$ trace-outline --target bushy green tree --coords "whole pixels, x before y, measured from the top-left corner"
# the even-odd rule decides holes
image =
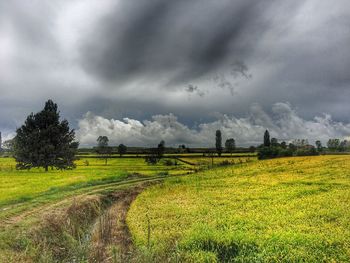
[[[43,110],[35,114],[31,113],[27,118],[24,124],[18,130],[13,143],[14,156],[17,163],[16,167],[19,169],[29,169],[35,167],[43,167],[47,172],[49,167],[54,167],[58,169],[68,169],[75,168],[74,159],[79,144],[75,141],[75,134],[74,130],[70,130],[68,122],[67,120],[60,121],[60,116],[57,105],[52,100],[48,100],[45,105]]]

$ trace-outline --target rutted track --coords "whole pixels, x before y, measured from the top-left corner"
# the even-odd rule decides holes
[[[119,182],[109,183],[78,189],[68,194],[63,197],[48,201],[45,203],[37,202],[35,207],[28,208],[28,204],[23,203],[8,208],[8,210],[14,209],[14,213],[9,213],[7,217],[0,219],[0,231],[8,232],[15,231],[16,235],[21,235],[23,229],[23,234],[32,236],[32,231],[39,227],[44,226],[52,219],[47,220],[48,216],[52,216],[56,219],[55,213],[59,217],[65,215],[70,208],[77,202],[85,201],[97,197],[102,203],[108,200],[109,204],[103,208],[104,212],[95,219],[98,223],[105,213],[110,213],[112,217],[118,220],[113,220],[111,235],[106,242],[105,240],[99,243],[98,251],[102,252],[98,260],[92,260],[92,262],[110,262],[111,258],[111,252],[106,248],[111,245],[118,247],[119,251],[118,257],[124,258],[129,257],[133,247],[129,230],[126,224],[126,218],[127,212],[131,203],[137,196],[141,192],[146,188],[167,178],[185,176],[189,173],[176,175],[130,178]],[[90,246],[94,252],[96,243],[92,240],[85,245]],[[38,242],[39,250],[46,247],[50,252],[50,248],[45,243],[41,244]],[[93,237],[94,234],[92,224],[88,234]],[[36,243],[41,240],[47,240],[45,238],[33,239],[33,242]],[[63,220],[58,226],[66,224],[68,220]],[[15,256],[18,252],[16,249],[11,252]],[[87,257],[91,258],[91,252],[88,252]],[[52,231],[47,229],[38,233]],[[83,210],[77,213],[85,213]],[[24,250],[22,253],[27,254]],[[0,262],[2,257],[0,255]],[[21,260],[16,262],[23,262]]]
[[[160,176],[144,177],[132,179],[128,179],[112,183],[100,184],[95,186],[87,187],[82,188],[71,192],[62,200],[58,200],[40,205],[41,204],[37,204],[33,209],[25,210],[26,203],[22,203],[3,208],[3,210],[10,210],[16,208],[18,212],[16,212],[0,220],[0,228],[19,223],[23,220],[29,217],[37,215],[54,208],[59,207],[65,204],[70,203],[78,196],[81,197],[85,195],[97,194],[101,192],[106,192],[115,190],[120,188],[127,187],[135,186],[135,185],[147,182],[153,182],[160,181],[166,178],[184,176],[188,174],[178,174],[180,175],[164,176]],[[23,207],[23,211],[21,211],[20,207]]]

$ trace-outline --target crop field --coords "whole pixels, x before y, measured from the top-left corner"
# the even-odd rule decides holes
[[[334,156],[300,157],[248,162],[232,166],[218,167],[184,177],[166,179],[163,184],[154,186],[141,193],[132,204],[128,214],[127,222],[137,247],[149,249],[153,259],[165,259],[176,262],[350,262],[350,156]]]

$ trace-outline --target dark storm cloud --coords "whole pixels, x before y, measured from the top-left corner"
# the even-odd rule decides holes
[[[225,65],[232,68],[235,73],[240,72],[247,76],[247,67],[243,62],[235,63],[238,59],[243,61],[252,51],[261,34],[266,30],[269,25],[265,10],[269,10],[276,1],[242,0],[238,1],[184,0],[175,1],[153,0],[141,0],[139,1],[122,1],[118,3],[108,16],[103,18],[92,31],[87,42],[82,45],[82,62],[87,71],[105,81],[126,81],[143,75],[168,74],[176,82],[183,82],[190,81],[213,71]]]
[[[263,111],[252,111],[256,116],[265,111],[272,120],[277,116],[270,106],[280,102],[289,102],[292,108],[297,110],[301,126],[323,113],[331,114],[333,122],[350,123],[350,70],[350,2],[346,0],[299,0],[295,1],[283,0],[126,0],[26,1],[16,0],[10,1],[0,0],[0,130],[8,134],[21,124],[28,114],[39,110],[49,97],[58,103],[63,116],[76,127],[84,114],[89,111],[104,118],[121,120],[126,117],[135,120],[150,120],[152,116],[174,114],[182,124],[190,129],[201,124],[214,122],[219,113],[234,115],[238,123],[247,114],[251,105],[260,104]],[[258,125],[269,127],[272,123],[268,121]],[[325,126],[334,126],[330,121]],[[283,131],[275,128],[276,133]]]

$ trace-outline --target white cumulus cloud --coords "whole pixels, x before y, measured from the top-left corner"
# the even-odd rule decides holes
[[[307,121],[298,115],[297,111],[288,103],[274,103],[270,115],[258,105],[252,105],[248,115],[240,118],[224,114],[217,117],[215,121],[200,124],[195,128],[190,128],[180,122],[176,116],[172,114],[162,115],[155,115],[149,120],[140,121],[135,119],[125,118],[121,120],[107,119],[101,116],[97,116],[90,112],[86,113],[84,117],[78,122],[77,137],[80,142],[81,146],[91,146],[96,144],[97,137],[101,135],[105,135],[109,137],[111,145],[116,144],[123,143],[130,146],[155,146],[160,140],[164,140],[168,146],[175,146],[179,144],[185,144],[189,146],[207,146],[212,147],[215,143],[215,131],[218,129],[222,130],[223,140],[230,138],[235,138],[237,145],[245,146],[261,144],[265,129],[269,130],[272,137],[288,141],[299,138],[308,139],[311,144],[316,140],[320,140],[324,143],[330,138],[347,138],[350,134],[350,124],[334,121],[329,114],[323,114]]]

